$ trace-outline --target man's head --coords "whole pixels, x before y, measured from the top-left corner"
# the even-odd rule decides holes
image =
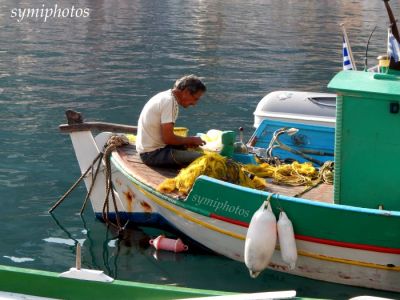
[[[185,108],[192,105],[196,105],[197,102],[206,91],[206,87],[202,81],[198,77],[194,75],[189,75],[181,78],[176,81],[173,87],[173,92],[179,104]]]

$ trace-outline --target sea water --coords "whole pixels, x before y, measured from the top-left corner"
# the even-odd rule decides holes
[[[150,0],[22,1],[1,0],[0,5],[0,197],[1,203],[0,264],[62,272],[75,264],[75,242],[83,243],[83,267],[103,270],[109,275],[119,279],[191,287],[243,292],[252,292],[295,289],[300,296],[338,299],[367,294],[396,298],[393,294],[311,280],[267,270],[256,279],[251,279],[244,264],[198,250],[181,253],[156,252],[149,245],[148,240],[160,233],[154,229],[129,229],[120,238],[95,218],[89,206],[81,218],[79,212],[86,192],[81,185],[51,216],[47,211],[80,175],[69,137],[59,132],[58,125],[65,122],[64,112],[68,109],[81,111],[85,119],[135,125],[144,103],[155,93],[170,88],[176,79],[186,74],[195,74],[203,78],[208,90],[197,106],[181,110],[177,125],[188,127],[193,134],[211,129],[234,130],[243,126],[246,138],[252,134],[253,112],[259,100],[267,93],[276,90],[300,90],[326,92],[327,83],[342,67],[340,23],[345,22],[358,68],[363,70],[366,44],[373,27],[378,26],[369,45],[368,68],[376,63],[376,56],[386,53],[386,12],[382,1],[324,1],[222,0],[154,1]],[[398,17],[398,1],[391,1],[393,9]]]

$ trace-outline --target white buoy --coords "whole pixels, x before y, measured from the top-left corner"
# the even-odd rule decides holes
[[[249,270],[251,277],[255,278],[268,266],[274,251],[276,244],[277,232],[275,215],[273,213],[268,200],[266,200],[254,214],[252,218],[246,235],[244,255],[246,265]]]
[[[277,224],[277,228],[279,240],[281,255],[283,261],[288,264],[290,270],[294,270],[297,260],[297,250],[292,222],[290,221],[285,212],[281,211],[279,217],[279,219]]]

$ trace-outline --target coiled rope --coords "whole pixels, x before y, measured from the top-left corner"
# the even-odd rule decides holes
[[[307,186],[304,190],[294,195],[294,197],[298,197],[316,187],[322,183],[333,184],[333,178],[334,162],[330,161],[326,161],[319,170],[313,166],[311,162],[300,163],[296,161],[290,164],[284,164],[280,163],[276,165],[265,163],[258,165],[246,165],[246,169],[258,176],[272,178],[274,183],[295,186],[299,186],[303,185]]]
[[[305,193],[316,187],[322,183],[330,184],[331,185],[333,184],[334,176],[334,162],[330,161],[326,161],[319,170],[318,174],[318,178],[312,182],[312,184],[308,187],[307,187],[302,191],[294,195],[294,197],[299,197]]]

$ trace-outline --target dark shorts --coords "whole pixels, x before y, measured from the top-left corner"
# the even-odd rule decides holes
[[[160,166],[165,167],[169,166],[180,167],[185,166],[189,164],[199,157],[203,155],[202,153],[195,151],[188,150],[184,150],[170,146],[165,146],[167,147],[162,148],[149,152],[141,153],[140,156],[142,160],[146,165],[153,166]]]

